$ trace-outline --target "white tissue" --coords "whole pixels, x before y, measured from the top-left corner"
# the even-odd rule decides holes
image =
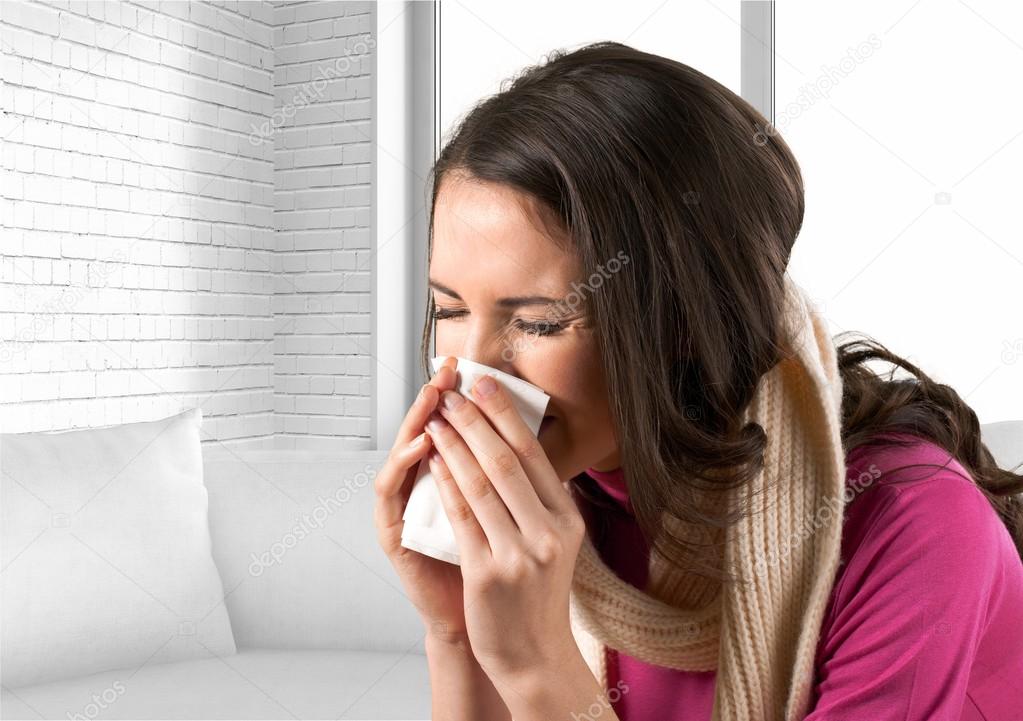
[[[420,462],[412,490],[403,515],[402,546],[441,560],[460,565],[460,558],[453,530],[446,516],[436,483],[429,469],[428,458],[423,458]],[[497,369],[457,356],[458,386],[456,390],[472,402],[471,388],[479,377],[485,374],[496,378],[509,393],[516,408],[532,433],[537,434],[550,398],[541,388]],[[448,356],[437,356],[430,361],[435,374]]]

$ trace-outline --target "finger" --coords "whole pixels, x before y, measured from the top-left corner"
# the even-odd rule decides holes
[[[496,431],[474,402],[468,401],[455,390],[443,391],[438,409],[459,434],[479,465],[496,489],[522,534],[532,538],[549,528],[550,516],[515,452]]]
[[[486,535],[489,545],[495,555],[503,551],[521,544],[521,534],[508,508],[494,486],[456,430],[437,414],[433,414],[427,425],[427,430],[451,475]]]
[[[456,379],[455,368],[458,358],[448,357],[431,380],[422,386],[401,425],[387,460],[374,480],[374,485],[377,499],[374,506],[374,518],[381,544],[388,551],[400,545],[400,535],[403,524],[401,520],[412,484],[407,482],[415,475],[409,470],[421,461],[432,447],[432,439],[423,430],[426,419],[436,406],[439,392],[454,386]]]
[[[425,431],[403,447],[394,447],[385,464],[374,480],[376,495],[374,506],[374,522],[378,532],[378,539],[385,552],[390,553],[399,547],[403,523],[402,518],[407,501],[407,493],[401,493],[406,481],[413,475],[411,472],[432,448],[432,439]]]
[[[397,446],[407,444],[418,434],[422,432],[426,419],[436,406],[440,392],[454,387],[457,377],[454,366],[457,362],[457,357],[449,357],[429,382],[423,385],[399,428],[394,445]]]
[[[451,525],[459,551],[462,566],[479,564],[492,556],[492,550],[487,536],[470,505],[467,501],[447,465],[439,454],[431,453],[428,457],[431,472],[436,483],[444,511]]]
[[[540,500],[551,512],[562,513],[577,510],[574,502],[557,475],[536,435],[531,431],[514,405],[508,392],[498,380],[488,375],[483,375],[476,380],[471,389],[472,399],[496,431],[513,451],[521,464],[527,478],[531,481]],[[493,384],[490,394],[481,393],[489,383]]]

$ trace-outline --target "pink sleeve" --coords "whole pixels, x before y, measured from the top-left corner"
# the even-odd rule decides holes
[[[989,502],[972,481],[942,470],[927,480],[905,485],[880,485],[853,502],[874,504],[860,543],[840,571],[830,612],[823,625],[817,660],[817,702],[805,721],[846,721],[853,718],[892,721],[959,720],[964,705],[971,668],[987,621],[987,611],[997,575],[998,539]]]

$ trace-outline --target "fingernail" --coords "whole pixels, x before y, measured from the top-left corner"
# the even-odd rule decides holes
[[[474,391],[481,397],[487,397],[493,394],[497,389],[496,383],[492,377],[488,375],[484,375],[476,384],[474,387]]]
[[[420,445],[425,439],[426,434],[425,432],[420,434],[412,440],[409,444],[412,448]]]
[[[456,392],[452,391],[445,391],[442,397],[442,402],[445,409],[450,410],[454,410],[464,402],[464,398]]]
[[[426,425],[431,432],[440,432],[447,424],[445,420],[437,416],[431,416]]]

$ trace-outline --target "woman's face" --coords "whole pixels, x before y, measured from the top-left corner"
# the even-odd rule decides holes
[[[562,482],[590,467],[605,471],[619,467],[619,461],[603,368],[593,329],[582,305],[565,302],[592,291],[586,288],[570,296],[570,291],[583,285],[577,256],[557,248],[547,233],[565,232],[541,221],[539,207],[527,196],[505,186],[448,176],[442,181],[435,207],[433,245],[429,274],[437,315],[435,335],[437,355],[464,357],[521,378],[540,387],[551,397],[538,438]]]

